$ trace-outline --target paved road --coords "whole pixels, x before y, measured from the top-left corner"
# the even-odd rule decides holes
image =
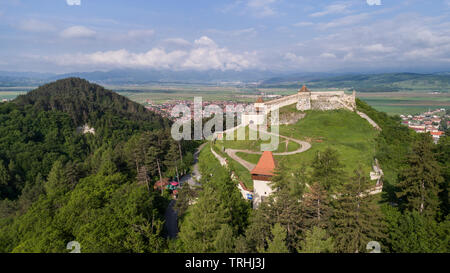
[[[178,231],[177,212],[174,210],[175,200],[171,200],[168,207],[165,212],[165,226],[167,233],[167,237],[170,238],[176,238]]]
[[[194,154],[194,164],[192,173],[187,174],[181,177],[180,180],[180,185],[181,187],[184,183],[188,183],[191,186],[200,186],[202,185],[197,182],[200,181],[201,176],[198,165],[198,157],[200,152],[204,147],[207,143],[204,143],[198,147],[196,152]]]
[[[171,200],[165,212],[165,228],[167,232],[167,238],[177,238],[178,228],[177,212],[173,208],[177,200]],[[196,152],[194,154],[194,165],[192,174],[188,174],[181,177],[180,182],[180,186],[187,182],[190,186],[202,186],[196,181],[199,181],[201,176],[198,167],[198,156],[200,152],[206,144],[205,143],[198,147]]]
[[[271,135],[280,137],[297,143],[300,144],[300,148],[294,151],[289,152],[275,153],[273,154],[276,155],[280,155],[282,156],[291,155],[304,152],[310,149],[311,148],[311,144],[309,142],[303,141],[273,133],[265,131],[264,133],[270,134]],[[239,152],[251,154],[262,154],[262,152],[259,152],[247,150],[227,149],[225,151],[230,157],[238,162],[250,171],[255,167],[255,164],[253,164],[244,160],[236,155],[237,152]]]

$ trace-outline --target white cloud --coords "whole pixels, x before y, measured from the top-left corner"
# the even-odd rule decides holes
[[[360,13],[362,14],[352,15],[346,16],[329,22],[320,24],[319,27],[322,29],[326,29],[330,28],[341,27],[351,25],[353,25],[362,21],[365,20],[370,17],[369,13]]]
[[[252,9],[256,16],[263,17],[271,16],[276,14],[276,12],[273,7],[273,4],[277,2],[279,0],[249,0],[247,4],[247,6],[251,9]]]
[[[299,22],[295,24],[292,26],[301,27],[305,27],[314,25],[314,23],[310,22]]]
[[[409,13],[392,18],[381,20],[367,20],[362,23],[352,25],[351,31],[346,28],[333,28],[333,32],[324,36],[317,36],[312,39],[302,41],[302,49],[291,47],[292,52],[303,55],[303,63],[298,62],[296,67],[292,61],[292,69],[308,69],[312,71],[324,71],[338,69],[350,69],[355,71],[359,68],[367,69],[393,67],[391,68],[432,67],[444,66],[448,68],[450,57],[450,24],[444,18],[426,17]],[[287,56],[281,55],[285,59],[295,60],[296,54]],[[344,20],[346,24],[354,20]]]
[[[336,57],[336,55],[332,53],[324,52],[326,53],[322,53],[320,56],[321,58],[330,59],[335,59]]]
[[[367,4],[371,6],[375,5],[379,5],[383,4],[381,2],[381,0],[366,0]]]
[[[74,5],[79,6],[81,5],[81,0],[66,0],[67,5],[72,6],[76,6]]]
[[[170,44],[178,46],[186,47],[184,46],[190,46],[191,44],[190,42],[184,39],[180,38],[169,38],[164,40],[163,39],[163,43]]]
[[[212,47],[217,47],[216,43],[213,40],[206,36],[203,36],[199,39],[194,41],[194,44],[199,46]]]
[[[235,0],[235,1],[221,9],[224,13],[235,12],[240,15],[249,14],[255,17],[266,17],[273,16],[277,14],[277,12],[274,7],[275,4],[281,0],[279,0]]]
[[[336,3],[338,4],[333,4],[326,7],[323,11],[317,12],[310,14],[311,17],[319,17],[332,14],[340,14],[348,12],[348,9],[350,5],[347,3]]]
[[[284,59],[289,61],[295,64],[302,64],[305,60],[305,58],[301,56],[295,55],[297,54],[289,52],[284,55]]]
[[[131,38],[141,38],[150,37],[154,35],[155,31],[151,29],[143,29],[139,30],[132,30],[128,31],[128,37]]]
[[[40,21],[35,19],[30,19],[28,20],[22,21],[18,26],[18,28],[25,31],[34,32],[51,32],[56,30],[56,28],[52,25],[45,22]]]
[[[124,49],[109,51],[102,51],[86,54],[81,53],[77,54],[68,54],[55,57],[46,57],[45,59],[56,64],[64,66],[74,66],[107,67],[140,67],[160,69],[168,69],[179,70],[186,69],[207,70],[211,69],[224,70],[241,70],[256,67],[258,63],[256,58],[256,54],[245,52],[241,54],[236,54],[231,52],[226,48],[219,47],[213,40],[208,37],[204,36],[194,41],[193,46],[190,50],[178,50],[168,51],[163,48],[153,48],[146,52],[142,53],[134,53]]]
[[[258,33],[256,29],[254,28],[245,28],[241,29],[228,30],[212,29],[207,29],[206,32],[208,33],[222,35],[228,37],[234,38],[239,36],[244,38],[245,37],[253,37]]]
[[[365,46],[362,48],[369,52],[374,52],[385,53],[392,52],[396,49],[393,47],[387,47],[380,43],[376,43],[378,44],[373,44]]]
[[[65,29],[60,33],[61,37],[66,38],[89,38],[95,36],[96,32],[95,31],[83,26],[73,26]]]

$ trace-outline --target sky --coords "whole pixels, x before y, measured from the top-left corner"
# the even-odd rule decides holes
[[[415,72],[450,71],[450,0],[359,0],[337,1],[302,0],[160,0],[0,0],[0,71],[27,71],[60,73],[129,68],[140,69],[197,70],[203,71],[214,70],[232,71],[259,70],[301,72],[348,72],[371,71],[400,72],[404,71]]]

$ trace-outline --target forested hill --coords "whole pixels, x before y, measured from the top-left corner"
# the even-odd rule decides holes
[[[127,98],[116,93],[105,89],[101,86],[79,78],[67,78],[44,85],[24,95],[19,96],[15,101],[18,105],[33,105],[33,108],[40,111],[57,110],[67,113],[78,126],[90,122],[94,123],[105,115],[109,114],[122,117],[132,121],[144,121],[153,123],[157,127],[162,127],[168,121],[155,114],[146,110],[142,105],[132,101]]]
[[[67,252],[67,243],[74,240],[80,243],[83,252],[161,252],[167,248],[163,227],[164,213],[170,200],[170,194],[153,188],[154,183],[161,178],[174,179],[175,175],[186,173],[193,163],[193,153],[196,143],[184,141],[177,142],[171,138],[168,120],[152,113],[143,107],[99,86],[78,78],[69,78],[45,85],[11,102],[0,103],[0,252]],[[81,133],[76,127],[87,124],[96,131]]]

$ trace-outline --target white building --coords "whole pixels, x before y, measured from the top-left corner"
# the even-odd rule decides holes
[[[257,208],[261,202],[273,192],[273,190],[270,184],[271,180],[274,175],[275,165],[275,161],[272,152],[268,151],[264,151],[256,166],[251,172],[253,183],[253,193],[254,191],[253,200],[253,207]]]

